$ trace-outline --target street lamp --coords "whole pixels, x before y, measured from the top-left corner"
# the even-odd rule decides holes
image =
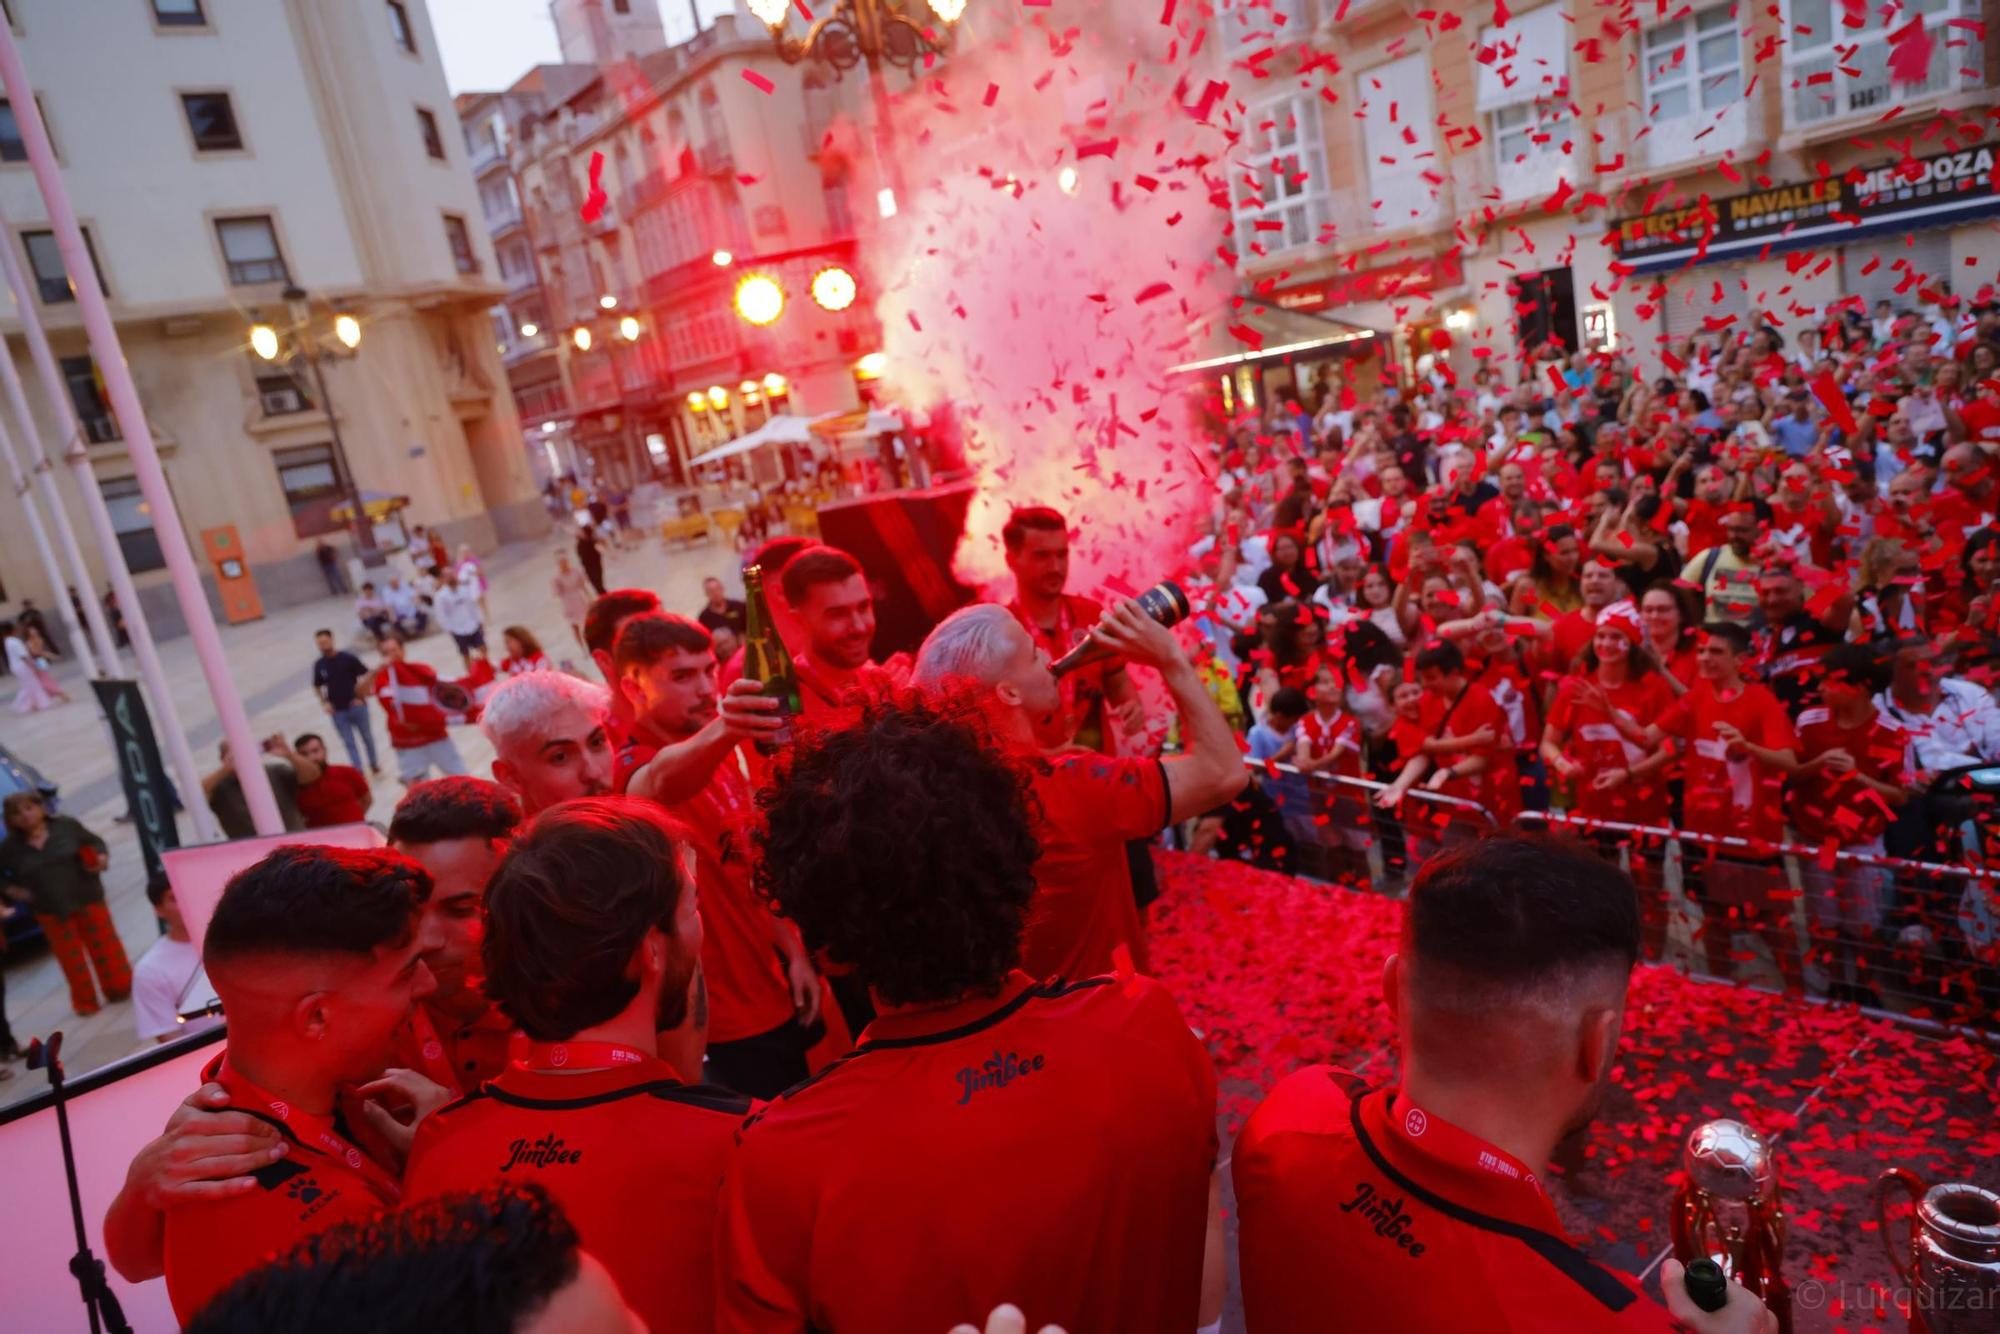
[[[853,273],[836,265],[823,268],[814,275],[810,289],[814,301],[826,311],[838,313],[852,306],[858,294],[858,288]]]
[[[299,359],[306,363],[331,435],[336,482],[346,499],[357,550],[365,566],[374,567],[384,564],[358,484],[351,466],[322,369],[322,354],[335,357],[354,353],[363,337],[359,320],[349,313],[337,311],[331,325],[332,335],[345,351],[325,347],[312,325],[312,304],[307,292],[293,284],[280,293],[290,318],[290,328],[282,333],[262,320],[252,325],[248,338],[253,352],[268,363],[283,360],[294,376]]]
[[[785,293],[778,281],[768,274],[754,273],[744,277],[736,286],[734,301],[737,312],[746,322],[759,327],[770,325],[782,315],[785,304]]]
[[[839,74],[866,63],[875,115],[875,150],[885,187],[877,196],[884,219],[895,215],[894,199],[904,196],[892,138],[893,128],[883,74],[884,63],[911,71],[925,58],[946,52],[953,28],[966,10],[967,0],[925,0],[930,13],[943,28],[939,32],[904,11],[916,11],[915,0],[835,0],[824,15],[811,21],[803,37],[791,38],[784,31],[793,0],[747,0],[752,14],[770,29],[777,54],[789,65],[816,58]]]

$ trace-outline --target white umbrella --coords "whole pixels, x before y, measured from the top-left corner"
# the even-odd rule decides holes
[[[698,466],[742,455],[768,444],[808,444],[813,440],[807,420],[788,414],[778,414],[751,432],[699,455],[690,461],[690,466]]]

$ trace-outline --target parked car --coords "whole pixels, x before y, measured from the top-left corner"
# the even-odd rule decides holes
[[[37,792],[52,815],[58,812],[59,800],[58,788],[36,769],[0,746],[0,799],[19,791]],[[9,945],[38,938],[41,934],[40,928],[27,906],[0,896],[0,927]]]

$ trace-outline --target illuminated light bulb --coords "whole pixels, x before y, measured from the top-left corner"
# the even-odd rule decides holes
[[[711,407],[719,410],[727,407],[729,400],[728,390],[719,385],[709,387],[707,397]]]
[[[726,267],[733,263],[734,258],[733,253],[726,249],[717,249],[712,253],[711,260],[717,267]]]
[[[579,326],[572,332],[572,341],[578,351],[586,352],[591,349],[593,342],[593,336],[588,327]]]
[[[816,303],[829,312],[843,311],[853,305],[859,292],[856,280],[850,272],[838,266],[831,266],[816,272],[811,285],[811,295]]]
[[[335,317],[334,326],[335,337],[350,350],[357,348],[362,336],[361,326],[356,318],[348,314],[341,314]]]
[[[777,280],[766,274],[747,275],[737,286],[735,293],[735,309],[746,322],[759,327],[770,325],[782,315],[785,304],[785,293]]]
[[[532,322],[522,323],[519,331],[522,338],[535,338],[540,332],[538,325]]]
[[[602,309],[610,310],[616,308],[618,301],[616,295],[606,294],[599,297],[599,304]]]
[[[791,0],[748,0],[748,7],[755,17],[769,27],[775,29],[781,27],[784,23],[790,8]]]
[[[696,391],[687,394],[687,402],[691,411],[700,412],[707,410],[707,399],[703,393]]]
[[[878,379],[887,371],[888,359],[884,352],[878,351],[864,355],[856,362],[856,370],[863,379]]]
[[[772,397],[784,396],[788,391],[788,382],[785,376],[775,372],[766,374],[763,378],[763,385],[767,394]]]
[[[279,353],[280,347],[279,338],[275,329],[265,324],[252,325],[250,333],[250,344],[254,352],[264,360],[269,361],[275,360]]]
[[[622,338],[629,342],[636,341],[640,335],[641,331],[640,321],[634,316],[628,315],[619,320],[619,331]]]

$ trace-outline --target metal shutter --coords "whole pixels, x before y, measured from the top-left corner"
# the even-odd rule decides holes
[[[1913,233],[1882,237],[1843,246],[1842,262],[1843,295],[1862,298],[1864,313],[1872,317],[1877,300],[1888,300],[1896,311],[1915,310],[1920,286],[1928,287],[1951,278],[1949,231],[1933,229]],[[1915,282],[1898,292],[1913,272],[1918,276]]]

